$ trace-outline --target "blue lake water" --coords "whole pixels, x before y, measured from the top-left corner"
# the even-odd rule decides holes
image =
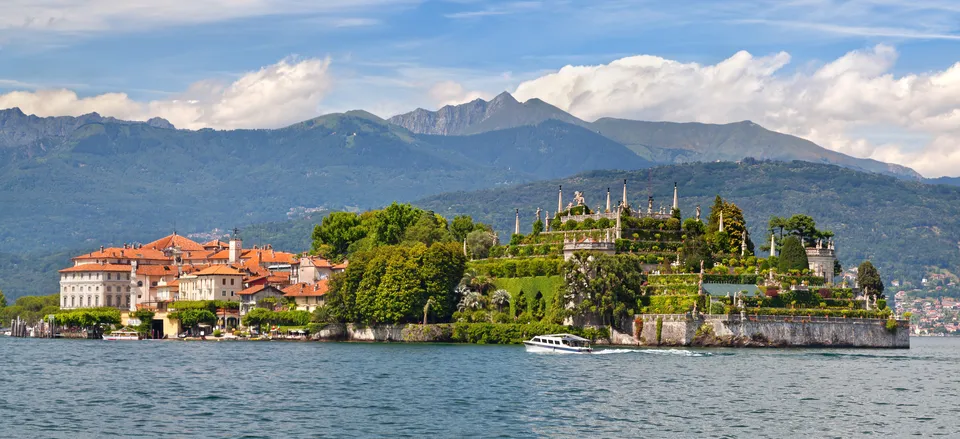
[[[617,349],[598,355],[562,355],[528,354],[518,346],[500,346],[252,342],[106,341],[18,339],[0,337],[0,438],[175,437],[243,437],[248,438],[345,437],[843,437],[870,435],[900,437],[911,435],[958,437],[957,421],[960,410],[960,339],[913,339],[911,350],[738,349]]]

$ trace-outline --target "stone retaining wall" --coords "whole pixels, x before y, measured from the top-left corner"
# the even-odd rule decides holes
[[[610,342],[622,344],[682,346],[764,346],[787,347],[821,347],[910,348],[909,322],[905,320],[897,321],[897,328],[891,331],[886,328],[886,319],[827,319],[819,318],[762,316],[758,318],[750,316],[730,315],[702,315],[695,317],[688,315],[643,315],[638,317],[633,324],[633,337],[620,337]],[[658,337],[658,320],[660,328]]]

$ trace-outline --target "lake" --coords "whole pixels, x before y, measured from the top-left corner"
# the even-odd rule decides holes
[[[960,338],[913,338],[911,350],[763,349],[614,349],[595,355],[528,354],[519,346],[318,343],[314,342],[192,342],[170,341],[114,342],[80,340],[0,339],[0,437],[76,438],[109,437],[241,437],[245,438],[352,437],[810,437],[878,435],[882,437],[927,436],[956,436],[960,391]]]

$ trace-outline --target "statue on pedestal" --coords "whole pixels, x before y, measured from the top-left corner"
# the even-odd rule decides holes
[[[574,202],[575,202],[577,206],[584,206],[585,204],[585,200],[581,191],[576,191],[574,195]]]
[[[654,201],[652,196],[651,196],[649,197],[648,198],[648,209],[647,213],[650,214],[652,214],[653,202]]]
[[[696,207],[696,219],[698,222],[701,221],[701,208],[699,204]]]

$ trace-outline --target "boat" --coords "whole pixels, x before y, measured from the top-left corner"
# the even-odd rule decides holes
[[[552,334],[536,336],[529,340],[523,342],[527,352],[542,353],[589,353],[593,351],[589,340],[585,338],[570,334]]]
[[[140,340],[139,335],[136,331],[130,330],[117,330],[119,331],[114,331],[109,334],[102,335],[104,340],[117,341],[131,341]]]

